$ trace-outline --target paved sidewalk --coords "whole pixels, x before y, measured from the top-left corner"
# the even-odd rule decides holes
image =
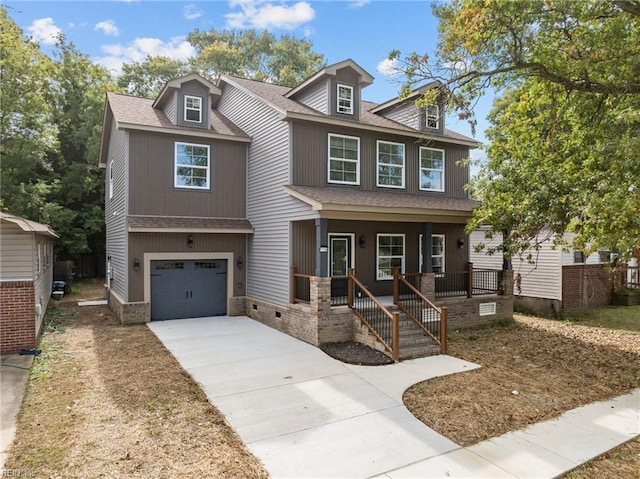
[[[477,365],[448,356],[437,356],[413,360],[387,366],[370,367],[347,365],[331,358],[316,348],[245,317],[220,317],[179,320],[149,323],[150,328],[201,386],[209,398],[274,478],[328,478],[487,477],[530,477],[551,478],[640,434],[640,390],[607,403],[599,403],[568,412],[562,418],[537,425],[465,448],[460,447],[418,421],[402,404],[402,394],[411,385],[430,378],[475,369]]]
[[[3,472],[8,450],[15,436],[17,417],[19,413],[27,383],[30,375],[29,369],[33,361],[34,356],[30,355],[7,355],[0,357],[0,471],[0,477],[4,477]]]

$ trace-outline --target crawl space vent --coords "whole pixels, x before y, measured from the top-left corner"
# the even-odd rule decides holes
[[[494,302],[490,303],[483,303],[479,305],[479,316],[483,316],[494,315],[496,314],[496,304],[497,303]]]

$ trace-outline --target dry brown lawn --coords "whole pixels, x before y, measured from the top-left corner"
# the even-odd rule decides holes
[[[103,291],[99,281],[58,302],[50,302],[48,330],[42,338],[40,346],[44,352],[35,360],[18,422],[16,438],[5,466],[6,470],[21,471],[24,477],[61,478],[190,478],[196,477],[265,478],[267,474],[259,461],[251,455],[220,413],[210,405],[202,391],[145,325],[121,327],[107,306],[77,307],[79,299],[101,299]]]
[[[426,424],[460,445],[466,446],[561,415],[565,411],[593,402],[610,399],[629,392],[640,385],[640,335],[638,331],[613,330],[603,327],[516,315],[514,324],[454,332],[449,337],[449,354],[482,365],[480,369],[466,373],[439,378],[415,385],[404,393],[404,401],[412,413]],[[595,475],[580,475],[583,471],[575,471],[571,478],[610,477],[639,477],[640,466],[639,443],[635,441],[612,453],[613,465],[585,465],[584,469],[599,470]],[[632,314],[640,327],[640,306],[625,311]],[[612,467],[608,476],[602,473],[602,467]],[[618,466],[622,467],[622,473],[615,472]]]
[[[259,461],[250,453],[201,390],[145,325],[121,327],[107,306],[77,307],[77,300],[100,299],[103,293],[100,282],[93,282],[59,302],[50,302],[48,327],[41,340],[42,354],[35,360],[19,420],[16,437],[4,469],[21,472],[26,477],[63,478],[264,478],[268,475]],[[452,332],[449,343],[449,354],[481,364],[482,369],[420,383],[405,393],[405,403],[420,420],[460,445],[468,445],[560,415],[566,410],[623,394],[640,385],[640,331],[625,331],[623,326],[619,330],[519,316],[509,326]],[[638,477],[640,467],[640,443],[637,439],[575,470],[566,477],[573,479],[618,478]],[[640,319],[640,306],[635,309]]]

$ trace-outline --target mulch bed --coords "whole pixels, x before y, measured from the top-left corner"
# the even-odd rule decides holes
[[[362,343],[351,341],[343,342],[326,343],[320,346],[320,349],[333,358],[349,364],[373,366],[392,364],[393,360],[383,353],[368,346]]]

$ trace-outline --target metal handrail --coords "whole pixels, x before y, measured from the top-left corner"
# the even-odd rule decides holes
[[[439,346],[442,354],[446,354],[447,346],[446,336],[447,324],[447,307],[438,307],[427,298],[418,290],[396,269],[394,272],[394,304],[404,311],[407,317],[411,320],[429,337]],[[424,311],[431,311],[435,311],[438,316],[438,332],[435,334],[426,327],[423,323],[424,319]],[[405,294],[400,294],[400,283],[409,291],[410,296],[408,299]],[[418,320],[416,312],[419,310],[422,314],[422,318]],[[410,304],[414,305],[413,309]]]
[[[399,361],[399,313],[395,312],[391,312],[377,300],[373,294],[356,278],[354,270],[350,269],[348,274],[349,278],[348,302],[350,307],[360,320],[381,343],[385,349],[391,353],[392,358],[395,362]],[[373,324],[379,323],[382,318],[383,323],[385,317],[390,324],[390,328],[383,324]],[[368,308],[363,307],[367,301]]]

